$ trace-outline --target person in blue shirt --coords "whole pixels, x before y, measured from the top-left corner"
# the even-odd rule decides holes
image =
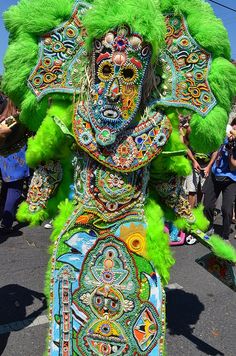
[[[14,221],[17,208],[23,192],[24,183],[26,179],[30,176],[30,170],[27,164],[26,165],[25,154],[26,146],[19,148],[13,153],[6,156],[0,156],[0,168],[2,180],[1,195],[1,202],[3,207],[2,218],[1,216],[0,238],[9,234],[12,230],[12,226]],[[9,98],[5,97],[7,101],[7,105],[0,107],[1,110],[2,107],[2,112],[0,111],[0,144],[4,144],[5,139],[9,133],[9,129],[4,123],[6,119],[10,116],[14,116],[18,114],[18,112],[16,108]]]
[[[220,148],[216,156],[215,162],[212,167],[212,170],[204,187],[204,199],[203,203],[205,216],[206,216],[210,223],[210,230],[213,226],[215,204],[221,192],[222,194],[222,208],[221,206],[223,222],[222,236],[225,240],[229,240],[230,228],[232,219],[233,209],[233,203],[236,197],[236,137],[235,132],[231,130],[223,145]],[[236,122],[236,117],[234,122],[230,123],[232,127]]]

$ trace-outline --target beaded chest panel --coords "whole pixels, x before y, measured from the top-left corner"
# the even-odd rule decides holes
[[[94,213],[104,221],[109,221],[110,223],[119,219],[124,219],[130,216],[136,216],[136,219],[141,219],[143,216],[143,207],[148,179],[147,166],[135,172],[127,173],[115,172],[107,169],[93,160],[87,155],[78,154],[78,156],[74,158],[75,176],[75,183],[74,187],[75,193],[75,198],[79,204],[83,204],[84,210],[88,213]]]
[[[143,207],[148,179],[147,166],[136,171],[127,173],[110,170],[95,161],[85,153],[78,152],[73,161],[75,171],[74,195],[75,209],[55,243],[52,257],[49,348],[48,352],[50,356],[97,355],[143,355],[159,356],[163,355],[165,328],[165,297],[161,284],[160,278],[146,258],[146,226],[144,219]]]
[[[168,118],[160,112],[152,111],[151,107],[146,109],[145,112],[136,125],[127,129],[118,136],[116,142],[112,145],[104,147],[99,145],[93,131],[91,124],[88,120],[87,116],[88,110],[85,104],[80,102],[76,111],[73,123],[73,127],[75,136],[78,146],[88,153],[92,157],[103,165],[111,168],[114,170],[124,172],[130,172],[138,169],[146,165],[161,152],[164,145],[167,141],[171,132],[171,125]],[[106,135],[110,136],[110,131],[104,128],[98,135],[103,136],[104,141],[106,139]]]

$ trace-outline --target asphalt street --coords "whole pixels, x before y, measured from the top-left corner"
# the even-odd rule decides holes
[[[223,284],[196,263],[195,259],[206,254],[208,250],[199,243],[192,246],[185,245],[172,248],[176,261],[171,274],[171,279],[166,289],[167,301],[167,346],[168,356],[182,356],[215,355],[236,356],[236,293]],[[44,275],[47,267],[48,257],[49,236],[51,231],[40,227],[33,228],[22,227],[17,235],[1,241],[0,246],[1,275],[0,280],[0,355],[7,356],[42,356],[45,349],[45,338],[47,331],[47,313],[44,292]],[[236,241],[232,235],[231,240],[236,247]]]

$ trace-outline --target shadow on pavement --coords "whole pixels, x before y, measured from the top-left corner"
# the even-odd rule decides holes
[[[224,354],[203,341],[197,337],[193,335],[194,325],[198,322],[200,315],[205,309],[203,304],[199,300],[197,296],[179,289],[170,290],[166,288],[166,298],[167,302],[166,309],[167,327],[169,330],[170,335],[182,335],[196,345],[197,349],[207,355],[224,355]]]
[[[44,294],[26,288],[16,284],[12,284],[0,288],[0,354],[1,356],[7,344],[8,339],[11,331],[22,330],[33,322],[47,307],[46,299]],[[27,315],[27,307],[31,305],[36,304],[37,299],[37,305],[40,304],[40,306],[29,315]]]
[[[23,232],[17,229],[16,230],[14,229],[6,235],[1,236],[1,233],[0,236],[0,245],[9,239],[9,238],[14,237],[22,236],[23,234]]]
[[[221,236],[222,235],[223,227],[222,225],[218,224],[214,224],[214,230],[215,234],[217,234]]]

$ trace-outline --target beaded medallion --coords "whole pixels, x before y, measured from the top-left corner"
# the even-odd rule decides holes
[[[143,215],[143,208],[144,198],[146,194],[147,180],[147,166],[135,172],[128,174],[112,171],[104,167],[84,154],[84,158],[83,162],[78,156],[76,165],[75,167],[76,177],[74,185],[76,199],[79,204],[83,204],[84,208],[87,212],[94,213],[104,221],[112,221],[115,219],[136,215],[136,216]]]

